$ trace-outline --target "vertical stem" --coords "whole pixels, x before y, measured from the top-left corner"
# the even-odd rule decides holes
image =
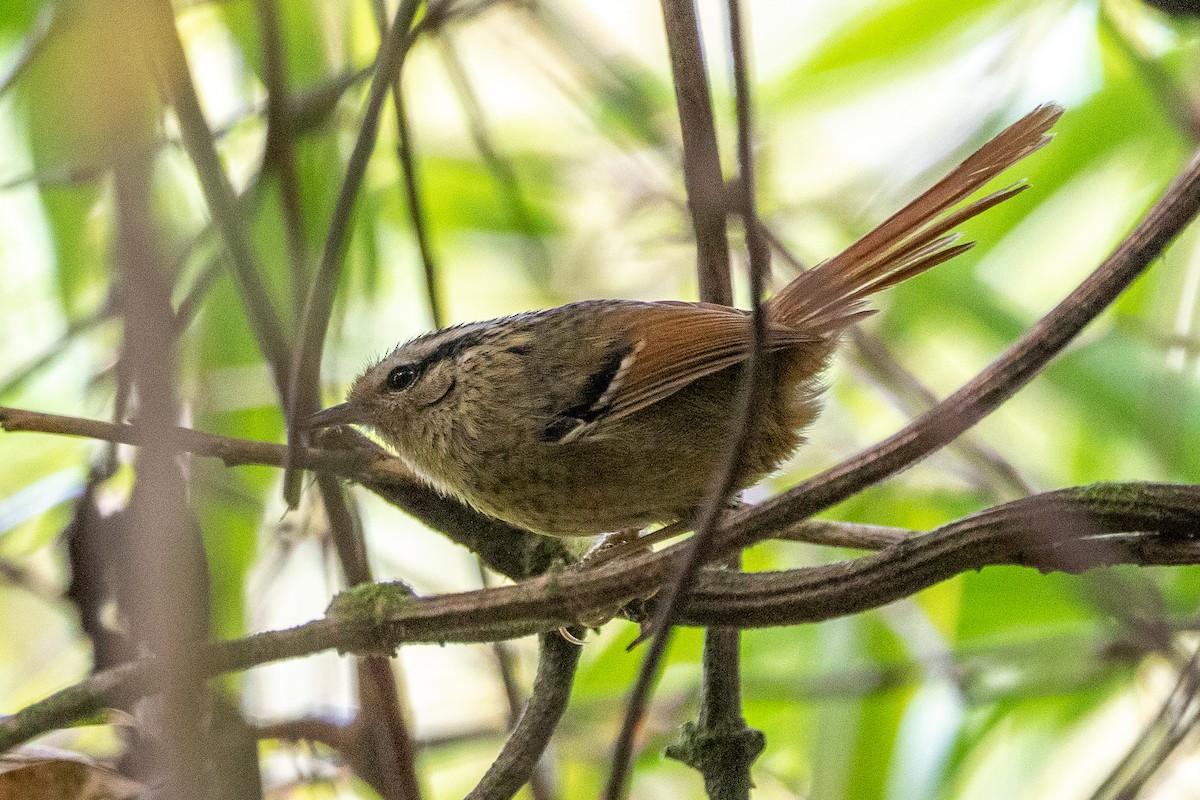
[[[152,164],[148,156],[150,80],[137,61],[145,44],[137,35],[144,13],[154,13],[146,3],[133,3],[112,13],[119,15],[122,36],[106,58],[111,91],[113,125],[110,135],[116,219],[115,258],[119,273],[117,299],[125,323],[121,359],[129,371],[137,401],[136,425],[147,438],[133,460],[136,479],[123,518],[122,534],[115,544],[118,554],[118,606],[126,614],[132,640],[156,655],[151,679],[161,694],[151,721],[142,729],[161,741],[139,753],[163,795],[187,800],[200,797],[207,750],[202,712],[204,683],[196,653],[208,637],[208,574],[200,533],[188,511],[183,475],[169,443],[178,415],[175,382],[174,316],[170,300],[174,280],[159,255],[152,208]]]
[[[397,72],[392,83],[391,90],[397,129],[397,155],[404,183],[405,198],[414,235],[423,266],[427,299],[433,328],[441,328],[445,323],[444,306],[437,280],[437,262],[428,233],[428,225],[421,194],[419,177],[402,85],[402,75]],[[385,34],[387,27],[386,9],[383,0],[373,0],[372,7],[381,37]]]
[[[316,410],[319,404],[321,363],[327,331],[347,247],[354,205],[376,142],[381,111],[394,75],[399,71],[410,43],[409,32],[422,0],[401,0],[387,34],[382,40],[376,61],[376,70],[368,94],[367,106],[336,202],[319,264],[306,304],[291,362],[290,381],[286,395],[290,453],[288,468],[284,478],[286,500],[291,507],[298,502],[301,472],[294,467],[295,455],[306,440],[298,424],[299,420]]]
[[[509,709],[507,730],[514,732],[521,716],[524,703],[515,673],[513,651],[505,642],[495,641],[491,646]],[[547,765],[545,753],[529,775],[529,788],[534,800],[550,800],[554,794],[543,767]],[[482,559],[476,556],[476,562],[482,588],[488,588],[491,584],[488,571]]]
[[[279,179],[281,207],[290,266],[293,315],[298,319],[305,303],[308,275],[308,260],[302,200],[295,160],[294,138],[296,131],[293,121],[292,104],[287,73],[286,51],[279,16],[279,0],[255,0],[260,30],[260,37],[264,66],[264,80],[267,91],[267,133],[263,156],[263,174],[270,173],[269,167],[274,167]]]
[[[420,788],[416,773],[415,753],[399,699],[399,689],[388,658],[380,656],[365,656],[358,659],[356,666],[359,683],[359,730],[378,768],[377,773],[379,784],[376,788],[385,800],[417,800],[420,796]],[[336,550],[348,585],[352,586],[373,581],[361,531],[352,514],[338,479],[325,473],[316,478],[330,524]]]
[[[733,304],[726,224],[726,201],[707,72],[694,0],[661,0],[682,137],[684,181],[696,239],[700,297],[707,301],[728,305]]]
[[[705,634],[700,714],[697,723],[685,725],[680,742],[668,748],[667,755],[693,767],[703,775],[706,793],[713,800],[748,800],[752,785],[751,766],[766,744],[763,732],[747,727],[742,714],[740,667],[740,631],[735,628],[707,628]],[[740,553],[729,560],[729,568],[740,568]]]
[[[404,95],[401,86],[401,76],[397,75],[392,89],[398,136],[397,153],[404,182],[405,196],[414,235],[422,261],[427,299],[433,328],[442,328],[445,324],[445,309],[438,283],[437,261],[429,235],[427,218],[422,200],[416,157],[414,152]]]
[[[749,276],[751,303],[749,352],[742,375],[742,385],[730,418],[733,424],[724,456],[714,473],[704,499],[696,515],[696,530],[671,582],[663,590],[652,626],[652,639],[627,702],[626,712],[613,752],[611,771],[603,795],[608,800],[616,800],[624,795],[634,747],[634,736],[644,715],[670,639],[673,623],[701,567],[710,557],[719,528],[718,520],[727,499],[738,489],[737,478],[762,405],[766,398],[768,373],[763,355],[766,327],[761,300],[769,264],[769,251],[758,217],[755,196],[756,188],[752,144],[752,120],[748,70],[744,57],[739,5],[729,0],[729,32],[735,79],[740,180],[736,183],[738,205],[744,222],[749,259]],[[719,222],[724,232],[724,211]],[[664,0],[665,11],[671,4]]]

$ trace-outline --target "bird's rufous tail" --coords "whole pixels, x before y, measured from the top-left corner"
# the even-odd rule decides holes
[[[961,207],[955,207],[995,176],[1049,142],[1048,131],[1062,114],[1060,105],[1042,105],[994,137],[933,186],[838,255],[799,276],[771,298],[767,306],[771,321],[820,335],[837,332],[868,312],[862,309],[864,299],[870,295],[916,275],[969,249],[974,243],[960,243],[952,228],[1023,191],[1028,186],[1022,181]]]

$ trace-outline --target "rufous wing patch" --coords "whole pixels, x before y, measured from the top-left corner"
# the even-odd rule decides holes
[[[702,303],[665,302],[624,312],[636,315],[625,326],[634,340],[620,372],[604,398],[606,407],[597,424],[621,418],[661,400],[697,380],[739,363],[748,358],[752,334],[750,314],[738,309]],[[821,341],[821,336],[771,325],[767,331],[766,350],[771,352]]]

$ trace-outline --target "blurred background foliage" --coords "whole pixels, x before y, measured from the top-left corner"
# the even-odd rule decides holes
[[[978,371],[1095,267],[1182,165],[1200,133],[1196,25],[1126,0],[859,0],[837,3],[746,2],[755,65],[760,202],[767,225],[801,262],[814,263],[850,243],[1005,124],[1045,100],[1068,106],[1053,144],[1012,171],[1033,189],[967,227],[980,248],[878,299],[881,313],[863,325],[938,397]],[[1198,569],[1120,570],[1077,577],[989,567],[875,612],[805,627],[748,631],[743,638],[746,716],[769,743],[753,772],[759,798],[1088,798],[1153,722],[1200,623]],[[435,3],[404,68],[403,85],[444,321],[465,321],[592,297],[694,298],[694,252],[682,185],[678,127],[659,6],[644,0]],[[121,327],[111,308],[114,191],[97,153],[132,115],[143,119],[154,156],[154,203],[162,253],[177,267],[182,332],[179,382],[187,424],[220,434],[282,442],[282,415],[174,119],[149,86],[115,98],[103,81],[111,4],[94,0],[4,0],[0,23],[0,404],[95,418],[114,415]],[[924,529],[1024,493],[1100,480],[1200,481],[1197,331],[1200,326],[1200,242],[1192,231],[1039,379],[955,446],[831,511],[829,517]],[[356,133],[378,37],[372,4],[363,0],[286,0],[279,8],[299,134],[294,143],[307,269],[293,270],[278,174],[263,169],[265,80],[256,6],[247,0],[183,0],[176,17],[198,90],[285,328],[293,331]],[[0,438],[0,695],[10,712],[86,675],[91,653],[68,601],[61,534],[103,443],[7,434]],[[190,496],[204,532],[213,577],[214,635],[228,637],[317,617],[339,585],[314,489],[285,514],[276,470],[189,463]],[[434,321],[402,185],[395,115],[388,109],[361,193],[326,351],[324,398],[333,402],[361,367]],[[405,647],[398,660],[429,798],[461,798],[495,756],[509,713],[490,647]],[[636,629],[615,621],[587,643],[570,707],[546,761],[557,797],[595,797],[639,656],[624,651]],[[919,396],[848,351],[831,371],[826,410],[794,462],[751,500],[825,467],[890,433],[924,406]],[[481,579],[472,557],[366,493],[356,494],[378,579],[403,578],[424,594],[473,588]],[[252,722],[352,715],[353,677],[344,659],[328,653],[226,679]],[[647,726],[634,797],[702,797],[698,776],[660,753],[695,711],[701,634],[689,630],[677,637]],[[260,748],[270,796],[372,796],[329,752],[265,739]],[[727,176],[734,162],[732,100],[721,5],[699,2]],[[1152,778],[1142,797],[1195,797],[1200,774],[1195,735]],[[747,569],[781,568],[845,558],[848,552],[770,542],[747,553]],[[50,741],[104,756],[117,746],[110,725],[57,733]],[[122,505],[131,477],[123,465],[100,496],[105,509]],[[533,641],[514,643],[520,687],[532,679]],[[791,273],[777,256],[776,285]]]

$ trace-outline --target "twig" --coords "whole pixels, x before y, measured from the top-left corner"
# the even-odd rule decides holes
[[[706,67],[694,0],[661,0],[682,136],[684,181],[696,239],[700,296],[713,302],[731,306],[732,295],[726,221],[727,206]]]
[[[540,42],[554,53],[554,65],[571,67],[581,87],[564,80],[557,69],[540,64],[545,77],[584,115],[593,113],[596,97],[604,101],[605,115],[613,114],[618,130],[608,127],[600,132],[629,154],[651,150],[664,153],[674,166],[679,143],[673,135],[668,135],[657,122],[658,99],[651,97],[641,79],[651,80],[649,70],[641,69],[599,47],[591,31],[578,25],[558,4],[547,4],[538,0],[527,0],[519,6],[533,25]]]
[[[1092,800],[1135,800],[1150,779],[1187,735],[1194,732],[1196,724],[1200,719],[1200,651],[1196,651],[1181,666],[1177,681],[1153,719],[1148,723],[1132,746],[1092,794]]]
[[[9,432],[28,431],[91,438],[103,441],[144,447],[152,441],[135,426],[45,413],[0,406],[0,426]],[[185,428],[171,428],[162,443],[176,451],[220,459],[228,466],[248,464],[283,466],[287,449],[278,444],[216,435]],[[368,463],[372,458],[346,450],[336,451],[311,448],[303,452],[305,467],[341,474],[353,474],[356,469]]]
[[[193,164],[214,223],[221,235],[229,254],[232,273],[246,308],[249,322],[258,344],[272,372],[281,400],[285,399],[288,382],[289,351],[280,321],[262,280],[263,271],[254,250],[233,190],[216,150],[212,135],[199,104],[182,45],[175,27],[174,12],[169,0],[155,0],[156,11],[150,19],[156,27],[154,38],[158,47],[156,59],[164,94],[176,112],[184,145]]]
[[[393,88],[393,105],[395,110],[398,138],[397,153],[404,182],[405,198],[414,235],[423,266],[426,294],[433,328],[441,328],[445,323],[445,311],[438,280],[438,266],[428,231],[428,224],[420,190],[418,169],[413,147],[413,139],[406,108],[405,96],[397,75]]]
[[[436,260],[428,234],[426,216],[419,186],[419,177],[412,145],[412,136],[407,115],[401,75],[397,73],[392,83],[391,90],[397,129],[397,156],[404,181],[405,200],[424,271],[426,295],[433,327],[440,328],[444,325],[444,311],[437,278],[438,271]],[[386,30],[386,9],[383,0],[373,0],[372,7],[375,14],[377,27],[382,38]],[[437,12],[427,4],[425,16],[413,27],[412,38],[418,38],[425,23]]]
[[[875,378],[877,382],[886,386],[911,416],[921,413],[937,405],[938,399],[921,380],[902,366],[878,337],[869,335],[857,326],[849,330],[849,338],[855,348],[859,361]],[[954,441],[953,446],[974,468],[979,486],[999,497],[1016,497],[1030,495],[1034,490],[1012,463],[1007,460],[987,444],[965,434]]]
[[[303,468],[327,472],[352,479],[484,557],[489,567],[517,581],[544,573],[555,562],[563,563],[567,554],[557,540],[528,533],[485,516],[424,486],[386,452],[361,437],[355,437],[357,450],[309,448],[302,453]],[[917,537],[913,533],[899,528],[822,520],[800,520],[766,537],[877,551]],[[221,459],[227,466],[248,465],[282,466],[288,453],[283,445],[221,436],[178,427],[169,432],[167,439],[176,452]],[[0,428],[13,432],[25,431],[84,437],[138,446],[144,442],[134,426],[0,407]],[[622,560],[624,585],[630,596],[653,589],[672,557],[680,555],[676,547],[661,552]],[[1097,490],[1124,484],[1096,484]],[[1128,487],[1152,487],[1156,484],[1133,484]],[[1159,498],[1148,495],[1147,501],[1157,503]],[[1191,487],[1172,487],[1187,492]]]
[[[702,774],[707,795],[714,800],[746,800],[752,787],[751,766],[765,746],[765,738],[762,732],[747,726],[742,713],[742,693],[740,666],[740,631],[735,628],[708,628],[705,633],[700,713],[697,723],[685,723],[679,742],[667,747],[666,755],[689,765]],[[738,568],[740,557],[730,565]]]
[[[566,710],[581,649],[555,631],[540,635],[540,660],[532,691],[516,727],[505,743],[500,754],[478,784],[467,796],[467,800],[508,800],[531,779],[557,725]]]
[[[1108,34],[1109,39],[1132,66],[1139,76],[1142,82],[1151,92],[1165,116],[1173,121],[1177,127],[1193,141],[1200,140],[1200,111],[1195,102],[1177,83],[1160,62],[1144,54],[1136,43],[1130,40],[1130,34],[1121,26],[1108,7],[1100,6],[1098,18],[1098,33]]]
[[[106,301],[101,307],[70,323],[60,337],[49,347],[6,377],[0,387],[0,397],[16,392],[21,386],[61,354],[72,339],[97,327],[114,316],[110,301]]]
[[[792,541],[827,546],[869,550],[881,550],[912,538],[917,533],[907,529],[887,526],[820,519],[808,519],[776,533],[772,538],[783,541]]]
[[[554,564],[566,561],[569,556],[559,540],[536,535],[485,516],[463,504],[442,495],[415,477],[396,459],[363,436],[346,434],[351,446],[338,449],[307,448],[299,453],[301,467],[353,479],[394,505],[410,513],[478,554],[491,569],[516,580],[540,574]],[[289,456],[286,447],[273,443],[226,437],[184,428],[174,428],[167,441],[176,452],[220,459],[226,466],[251,465],[284,466]],[[4,407],[0,407],[0,427],[12,432],[29,431],[83,437],[138,446],[145,441],[134,426]]]
[[[1200,497],[1200,487],[1134,483],[1130,484],[1101,484],[1047,493],[993,507],[874,554],[839,564],[772,574],[761,582],[734,583],[728,574],[715,572],[694,592],[684,618],[690,624],[702,618],[728,624],[761,614],[782,624],[825,619],[823,608],[844,614],[846,601],[862,610],[896,600],[941,580],[952,563],[975,563],[979,557],[1051,570],[1079,573],[1095,567],[1117,563],[1175,558],[1158,549],[1167,539],[1106,535],[1134,529],[1156,531],[1174,538],[1185,550],[1200,552],[1190,508]],[[1131,524],[1134,519],[1148,513],[1154,518]]]
[[[633,751],[634,737],[642,719],[677,614],[702,565],[712,558],[710,551],[718,533],[718,519],[729,495],[737,489],[737,481],[749,443],[755,435],[769,376],[762,348],[766,335],[761,300],[769,264],[769,250],[758,223],[752,137],[753,125],[748,73],[744,53],[740,9],[736,0],[729,0],[729,36],[732,51],[738,126],[738,154],[740,174],[738,205],[742,213],[749,256],[752,336],[737,407],[731,418],[733,425],[727,449],[699,511],[695,535],[685,544],[686,549],[675,577],[663,594],[661,605],[654,618],[653,637],[628,700],[625,717],[614,750],[610,775],[604,792],[607,800],[618,800],[624,793]],[[746,768],[745,784],[749,786],[748,768],[758,750],[740,764]],[[725,213],[710,222],[725,230]],[[667,1],[664,11],[676,5]]]
[[[493,642],[491,648],[501,685],[503,689],[508,708],[507,730],[511,733],[519,721],[524,703],[516,674],[515,653],[507,642]],[[546,765],[544,761],[539,761],[539,765],[531,773],[529,779],[529,787],[534,800],[550,800],[552,792],[542,768]],[[477,556],[475,560],[480,578],[480,586],[486,588],[492,584],[486,567],[482,559]]]
[[[853,326],[848,334],[862,365],[884,389],[897,398],[910,414],[920,413],[936,405],[938,401],[933,392],[915,375],[904,368],[879,338],[865,333],[859,326]],[[982,473],[978,478],[998,497],[1029,495],[1034,491],[1013,465],[983,442],[976,442],[970,435],[959,437],[952,445]],[[764,223],[762,230],[771,247],[797,272],[807,268],[773,231]]]
[[[83,317],[70,323],[60,338],[44,352],[27,363],[5,378],[0,387],[0,397],[12,393],[63,352],[65,344],[71,339],[96,327],[112,317],[114,313],[110,298],[102,306]],[[205,256],[206,262],[194,283],[180,301],[176,309],[176,334],[181,333],[193,320],[209,290],[224,267],[216,253]],[[214,228],[210,222],[201,229],[174,260],[173,274],[179,274],[184,264],[202,244],[212,237]],[[269,161],[252,179],[248,188],[235,201],[242,210],[250,205],[266,174],[272,165]]]
[[[329,525],[330,533],[347,585],[355,586],[372,580],[365,544],[360,528],[347,502],[340,482],[335,476],[328,474],[318,474],[317,483]]]
[[[280,205],[290,266],[293,312],[297,317],[302,312],[306,294],[308,266],[308,258],[301,193],[296,166],[293,140],[297,133],[293,120],[292,103],[288,80],[285,44],[280,25],[278,0],[254,0],[259,23],[261,47],[264,65],[264,82],[267,90],[266,107],[267,130],[262,159],[264,173],[269,165],[279,177]]]
[[[343,267],[353,209],[378,134],[380,113],[393,76],[399,71],[410,42],[409,30],[422,0],[401,0],[387,35],[381,44],[360,128],[333,211],[321,258],[305,308],[296,347],[292,352],[289,389],[286,396],[290,453],[297,454],[305,441],[297,421],[316,410],[319,400],[321,358],[337,285]],[[289,464],[289,474],[285,475],[285,495],[291,506],[298,500],[300,474],[294,471],[294,464]]]
[[[385,800],[418,800],[421,796],[416,770],[416,754],[412,736],[408,728],[399,699],[399,689],[392,667],[390,656],[364,655],[358,659],[357,670],[361,706],[358,712],[358,732],[370,748],[379,782],[375,786]]]
[[[362,740],[374,768],[369,775],[378,782],[373,784],[384,800],[417,800],[420,796],[413,744],[399,700],[399,690],[388,657],[365,655],[357,663],[360,705],[355,730]],[[362,532],[351,511],[340,483],[334,476],[323,474],[316,477],[334,543],[348,585],[355,586],[373,581]]]
[[[397,74],[392,83],[391,90],[397,129],[397,156],[404,181],[405,198],[414,236],[423,265],[426,294],[433,328],[441,328],[444,324],[444,311],[437,278],[437,263],[428,234],[427,220],[419,186],[419,179],[406,107],[401,76]],[[381,38],[386,30],[386,9],[383,0],[373,0],[372,6]],[[411,35],[414,40],[420,36],[431,17],[436,14],[435,8],[427,4],[426,14],[413,28]]]

